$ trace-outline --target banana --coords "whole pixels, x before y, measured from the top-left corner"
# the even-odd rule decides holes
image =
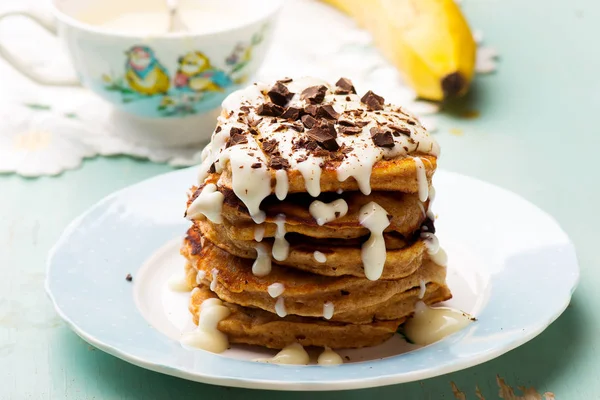
[[[462,95],[467,92],[474,73],[476,45],[468,24],[454,0],[322,0],[348,14],[361,26],[371,33],[377,46],[388,59],[398,68],[409,85],[415,90],[419,97],[430,100],[441,101],[447,98]]]

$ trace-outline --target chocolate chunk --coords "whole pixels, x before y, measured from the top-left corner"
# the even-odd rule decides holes
[[[215,133],[219,133],[222,129],[221,126],[217,126],[215,130]]]
[[[339,146],[334,137],[329,130],[325,127],[316,127],[306,132],[306,134],[309,138],[313,140],[321,147],[330,151],[335,151],[339,149]]]
[[[350,96],[346,96],[345,100],[347,101],[351,101],[351,97]]]
[[[405,121],[410,125],[414,125],[413,126],[417,124],[417,122],[415,120],[409,119]]]
[[[317,111],[316,116],[320,118],[325,118],[329,119],[336,120],[338,119],[340,114],[336,112],[334,108],[330,105],[323,105],[319,107],[318,107]]]
[[[292,107],[287,107],[281,116],[283,118],[290,120],[296,120],[299,118],[302,111],[300,108]]]
[[[305,127],[309,129],[313,127],[317,122],[317,120],[310,115],[305,115],[301,117],[301,121]]]
[[[402,134],[410,137],[411,131],[409,128],[402,126],[394,124],[389,124],[388,127],[393,130],[393,132],[397,137],[396,133],[398,134]]]
[[[369,124],[369,121],[359,120],[361,121],[355,121],[356,126],[361,127],[363,127]]]
[[[236,135],[243,135],[244,132],[243,129],[237,127],[233,127],[231,128],[230,129],[230,136],[232,137]]]
[[[327,92],[327,87],[323,85],[314,86],[307,88],[303,90],[300,96],[301,100],[307,101],[313,104],[317,104],[322,102],[325,96],[326,90]]]
[[[278,144],[276,140],[274,139],[268,139],[270,140],[265,140],[262,144],[262,148],[265,153],[268,154],[274,154],[279,151],[278,150]]]
[[[362,102],[367,105],[367,107],[371,110],[379,110],[383,109],[383,108],[385,101],[383,97],[379,96],[371,91],[370,90],[361,98],[361,102]]]
[[[338,124],[341,125],[345,126],[349,126],[353,127],[356,126],[356,123],[352,120],[346,117],[347,116],[341,116],[337,121]]]
[[[285,83],[289,83],[293,81],[293,80],[294,79],[287,77],[284,78],[277,81],[278,82]]]
[[[394,147],[394,141],[391,132],[385,130],[377,127],[374,127],[370,129],[371,136],[373,141],[376,146],[387,148],[391,148]]]
[[[286,86],[279,82],[277,82],[267,93],[273,103],[280,106],[285,106],[289,101],[293,97],[294,93],[291,93]]]
[[[212,163],[209,168],[208,172],[212,174],[212,173],[216,173],[216,168],[214,163]]]
[[[358,127],[346,126],[341,126],[339,127],[339,131],[341,134],[350,135],[354,135],[358,134],[362,132],[362,128]]]
[[[248,106],[240,106],[240,110],[245,113],[249,113],[250,109],[250,107]]]
[[[435,229],[434,222],[432,219],[428,218],[427,217],[423,223],[422,222],[421,231],[424,232],[428,232],[434,234],[435,234],[436,230]]]
[[[280,116],[283,112],[283,107],[273,103],[265,103],[258,106],[257,110],[257,114],[258,114],[262,116],[270,116],[275,117]]]
[[[299,156],[296,160],[297,163],[301,163],[307,160],[309,158],[305,155],[301,155],[303,156]]]
[[[315,116],[317,115],[318,110],[318,106],[314,105],[306,105],[308,106],[304,107],[304,113],[308,114],[314,117]]]
[[[258,135],[259,133],[259,131],[254,127],[250,127],[249,130],[250,134],[254,136]]]
[[[125,281],[131,282],[133,279],[132,275],[129,273],[128,273],[125,278],[127,280]]]
[[[328,130],[330,135],[334,137],[335,138],[337,138],[337,131],[336,131],[334,123],[330,121],[321,120],[320,123],[320,127]]]
[[[277,126],[273,131],[274,132],[278,132],[288,129],[289,126],[285,124],[281,124]]]
[[[347,154],[354,150],[354,148],[353,147],[344,145],[340,150],[343,154]]]
[[[288,161],[282,157],[276,156],[277,157],[272,157],[269,164],[270,168],[277,170],[282,169],[286,169],[290,168],[290,165]]]
[[[352,83],[349,79],[341,77],[336,83],[336,89],[335,93],[338,94],[350,94],[348,93],[356,94],[356,91]]]
[[[244,134],[234,133],[235,134],[231,135],[226,145],[226,148],[239,144],[243,144],[248,143],[248,139],[247,138]]]
[[[261,162],[255,162],[257,163],[253,163],[251,166],[251,168],[256,169],[261,168],[262,164]]]

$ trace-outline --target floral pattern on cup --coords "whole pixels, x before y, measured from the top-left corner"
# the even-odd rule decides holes
[[[244,68],[251,62],[253,49],[262,42],[266,25],[253,35],[248,43],[238,42],[225,61],[225,69],[217,68],[205,53],[199,50],[192,50],[178,57],[176,71],[172,75],[149,45],[134,45],[125,52],[126,56],[124,74],[103,74],[102,79],[105,91],[120,94],[121,103],[143,102],[156,109],[160,116],[184,116],[206,111],[218,105],[228,88],[246,82],[249,77]]]

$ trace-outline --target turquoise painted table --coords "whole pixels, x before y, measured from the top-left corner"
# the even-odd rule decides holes
[[[597,43],[600,3],[591,1],[558,1],[483,0],[466,2],[465,9],[474,27],[485,28],[486,40],[498,48],[503,60],[498,74],[479,78],[471,96],[450,108],[442,121],[446,132],[437,134],[443,149],[442,167],[484,179],[517,192],[554,216],[576,243],[582,271],[582,281],[570,306],[561,318],[533,341],[495,360],[468,370],[420,382],[361,391],[310,394],[315,399],[359,398],[422,399],[498,399],[497,374],[513,387],[535,387],[538,392],[553,392],[557,399],[597,399],[600,392],[600,314],[595,310],[600,298],[596,285],[600,280],[598,237],[600,192],[596,144],[600,143],[597,119],[600,111],[600,52]],[[0,176],[0,399],[153,399],[222,398],[301,399],[306,393],[261,392],[203,385],[147,371],[96,350],[77,337],[58,319],[45,295],[43,287],[46,254],[69,221],[108,193],[171,168],[126,158],[89,159],[82,168],[55,178],[25,179],[15,176]],[[453,393],[451,381],[465,394]],[[464,118],[476,111],[478,118]],[[479,398],[475,392],[477,385],[482,392]],[[536,285],[522,281],[514,285]]]

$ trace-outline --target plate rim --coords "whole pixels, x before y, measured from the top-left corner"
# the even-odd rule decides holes
[[[60,247],[85,217],[98,207],[132,188],[166,175],[183,174],[197,169],[197,165],[187,168],[181,169],[153,176],[124,187],[109,194],[93,204],[67,225],[54,245],[50,249],[46,258],[45,279],[44,288],[57,314],[81,339],[107,353],[131,364],[153,371],[201,383],[241,388],[268,390],[303,391],[327,391],[361,389],[378,387],[411,382],[443,375],[473,367],[494,359],[519,347],[535,338],[561,316],[570,303],[581,278],[581,269],[574,244],[555,218],[545,211],[519,194],[497,185],[471,176],[439,168],[437,173],[448,174],[495,188],[518,198],[536,209],[555,224],[567,240],[565,244],[569,245],[573,252],[575,270],[572,285],[561,306],[557,308],[550,318],[536,323],[534,329],[529,329],[503,347],[494,348],[465,359],[457,359],[456,363],[440,368],[409,372],[402,374],[393,374],[357,379],[326,381],[301,381],[291,382],[272,379],[239,378],[196,373],[188,370],[148,361],[126,350],[122,350],[99,339],[79,326],[61,309],[50,287],[50,278],[54,257]],[[306,366],[305,368],[323,368],[319,366]],[[286,368],[290,366],[276,366]]]

